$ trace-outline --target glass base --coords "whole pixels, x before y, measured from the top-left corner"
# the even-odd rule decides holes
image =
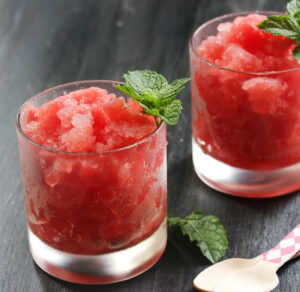
[[[257,198],[262,198],[278,196],[292,192],[300,188],[300,162],[291,166],[274,170],[248,170],[228,165],[205,154],[193,138],[192,143],[193,160],[194,168],[197,174],[202,181],[209,186],[221,192],[237,196]]]
[[[64,252],[53,248],[43,242],[28,229],[28,234],[30,250],[34,260],[39,267],[49,274],[60,279],[71,282],[85,284],[103,284],[116,282],[131,278],[147,270],[157,262],[163,253],[166,245],[167,237],[166,219],[161,226],[149,237],[137,244],[126,249],[105,254],[95,255],[81,255]]]

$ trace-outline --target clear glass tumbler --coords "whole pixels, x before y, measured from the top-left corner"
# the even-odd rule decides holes
[[[165,248],[167,236],[166,225],[167,167],[166,160],[166,126],[163,122],[151,135],[136,143],[123,148],[97,153],[68,153],[46,148],[34,142],[24,133],[23,128],[28,106],[33,105],[38,107],[60,96],[75,90],[92,87],[99,87],[119,96],[119,91],[112,86],[118,82],[108,81],[82,81],[59,86],[45,91],[29,99],[21,108],[17,116],[17,131],[22,175],[25,197],[25,203],[30,251],[34,260],[44,271],[56,277],[70,282],[96,284],[116,282],[133,277],[150,268],[161,256]]]
[[[242,12],[225,15],[211,20],[199,27],[194,33],[190,41],[190,66],[192,79],[191,84],[192,114],[193,138],[192,144],[194,168],[199,177],[209,186],[225,193],[247,197],[271,197],[288,193],[300,188],[300,81],[300,67],[287,70],[258,73],[252,73],[228,69],[210,63],[198,55],[197,49],[203,40],[218,33],[217,27],[221,23],[232,22],[236,17],[256,13],[266,15],[274,14],[274,12],[256,12]]]

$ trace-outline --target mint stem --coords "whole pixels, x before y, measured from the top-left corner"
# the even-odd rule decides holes
[[[153,117],[155,118],[156,126],[158,127],[160,125],[160,121],[158,117]]]

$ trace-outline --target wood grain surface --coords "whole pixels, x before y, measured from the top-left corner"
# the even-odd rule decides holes
[[[188,40],[194,30],[206,20],[225,13],[243,10],[284,10],[285,0],[149,0],[0,0],[0,194],[1,198],[0,211],[0,292],[104,291],[113,292],[168,292],[195,291],[192,285],[192,278],[209,265],[196,250],[175,233],[171,233],[166,251],[158,263],[148,271],[133,279],[120,283],[102,286],[85,286],[66,283],[47,275],[34,264],[28,249],[22,187],[19,166],[15,126],[15,117],[18,109],[25,100],[36,93],[55,85],[77,80],[96,79],[109,79],[120,80],[122,73],[129,70],[146,68],[156,70],[165,75],[170,79],[189,76],[188,53]],[[253,257],[272,247],[300,221],[300,197],[299,192],[277,198],[258,200],[237,198],[225,195],[211,189],[200,181],[193,170],[191,152],[190,94],[187,88],[181,96],[184,104],[184,112],[177,127],[168,127],[168,204],[169,212],[175,215],[184,216],[195,209],[219,216],[227,230],[230,247],[225,257]],[[279,270],[280,285],[273,291],[292,292],[300,292],[300,260],[294,260]]]

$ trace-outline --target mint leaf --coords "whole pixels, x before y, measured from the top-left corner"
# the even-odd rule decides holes
[[[164,109],[161,110],[161,114],[160,115],[163,121],[170,125],[174,125],[178,123],[179,116],[181,112],[182,108],[182,105],[180,100],[173,100],[172,102],[166,105]]]
[[[300,0],[292,0],[287,4],[286,11],[286,15],[274,15],[268,16],[266,20],[258,24],[258,27],[262,30],[268,33],[272,33],[274,35],[279,35],[284,36],[290,39],[295,41],[296,46],[293,51],[293,56],[297,61],[300,65],[300,60],[299,56],[300,46]]]
[[[131,88],[127,86],[122,84],[118,84],[118,85],[113,86],[116,88],[117,88],[124,93],[130,96],[135,96],[135,98],[138,98],[138,95],[134,93],[134,92]]]
[[[119,84],[114,86],[124,93],[128,95],[143,108],[143,113],[154,116],[158,125],[159,123],[158,118],[170,125],[175,125],[178,121],[182,108],[181,101],[175,98],[184,88],[186,84],[190,81],[190,78],[185,78],[176,80],[169,84],[166,79],[166,78],[154,71],[146,70],[142,71],[136,70],[138,71],[130,71],[124,74],[125,84]]]
[[[296,15],[295,14],[299,11],[300,11],[300,1],[296,0],[293,0],[289,2],[286,7],[287,14],[292,17]]]
[[[161,100],[161,105],[167,104],[173,100],[184,88],[186,83],[190,82],[190,78],[181,78],[183,79],[179,79],[175,80],[170,84],[165,85],[159,92],[159,96]]]
[[[124,74],[123,76],[127,85],[133,89],[133,90],[139,94],[143,94],[143,93],[152,91],[157,92],[163,87],[168,84],[167,80],[160,74],[157,73],[153,71],[147,70],[142,71],[136,70],[138,71],[128,71],[130,72]]]
[[[220,260],[224,256],[226,251],[228,248],[228,242],[226,232],[224,228],[217,217],[212,215],[208,216],[204,216],[204,214],[198,211],[194,211],[191,215],[188,216],[183,219],[176,217],[172,215],[168,215],[168,226],[178,226],[181,230],[183,234],[188,236],[191,242],[195,242],[200,249],[202,253],[208,260],[214,264]]]
[[[297,45],[293,51],[293,56],[298,62],[300,65],[300,45],[298,45],[298,47]]]
[[[269,16],[266,20],[259,24],[258,23],[258,27],[266,32],[272,33],[274,35],[280,35],[285,36],[290,39],[296,40],[300,35],[300,28],[297,22],[292,18],[288,16],[283,16],[277,15],[279,16],[273,15],[275,16]]]
[[[180,224],[183,219],[182,219],[178,217],[176,217],[170,214],[167,215],[168,226],[170,227],[178,225],[180,225]]]

